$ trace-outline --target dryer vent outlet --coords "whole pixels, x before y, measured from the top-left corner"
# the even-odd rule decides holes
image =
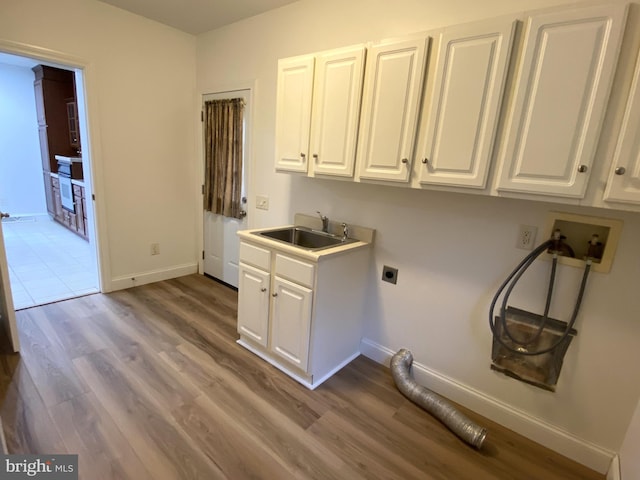
[[[389,283],[395,284],[397,283],[398,269],[384,265],[383,268],[382,276],[382,280]]]

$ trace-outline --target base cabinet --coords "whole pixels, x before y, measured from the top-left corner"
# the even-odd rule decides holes
[[[50,176],[50,181],[53,210],[52,216],[56,221],[83,238],[88,240],[87,228],[85,189],[82,185],[72,184],[73,197],[75,205],[75,212],[70,212],[62,207],[59,179],[55,176]]]
[[[364,289],[369,259],[369,249],[365,247],[334,255],[321,256],[315,261],[257,243],[253,244],[243,240],[240,245],[240,268],[237,330],[240,336],[239,343],[309,388],[313,389],[359,355],[363,323]]]

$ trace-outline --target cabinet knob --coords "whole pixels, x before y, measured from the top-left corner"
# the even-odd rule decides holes
[[[406,158],[404,158],[400,161],[404,164],[408,164],[408,159]]]
[[[274,292],[272,295],[273,297],[277,297],[278,296],[277,292]]]
[[[625,167],[617,167],[614,171],[615,174],[618,175],[623,175],[627,172],[626,171]]]
[[[315,161],[317,162],[318,160],[318,155],[317,153],[312,155]]]
[[[266,292],[267,290],[264,286],[262,289],[261,287],[261,292]]]
[[[306,157],[306,154],[304,153],[300,153],[300,154],[302,161],[304,161]]]
[[[422,161],[423,164],[427,165],[428,163],[428,158],[423,158]]]
[[[587,172],[588,168],[587,165],[580,165],[578,168],[578,172],[580,173],[584,173]]]

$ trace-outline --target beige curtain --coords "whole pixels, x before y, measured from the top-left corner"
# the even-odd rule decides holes
[[[205,210],[232,218],[242,218],[241,197],[242,186],[243,132],[243,121],[244,101],[238,97],[234,99],[214,100],[205,102],[205,116],[204,120],[205,136],[205,171],[204,204]]]

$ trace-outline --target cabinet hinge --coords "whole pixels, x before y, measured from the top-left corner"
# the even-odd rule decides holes
[[[95,201],[95,194],[92,194],[91,196],[93,201]]]
[[[205,184],[201,185],[201,194],[204,195],[205,191],[205,186],[203,185]]]
[[[201,110],[201,122],[204,122],[204,112],[205,111]]]
[[[203,249],[202,254],[202,258],[204,261],[205,257],[205,252]]]

